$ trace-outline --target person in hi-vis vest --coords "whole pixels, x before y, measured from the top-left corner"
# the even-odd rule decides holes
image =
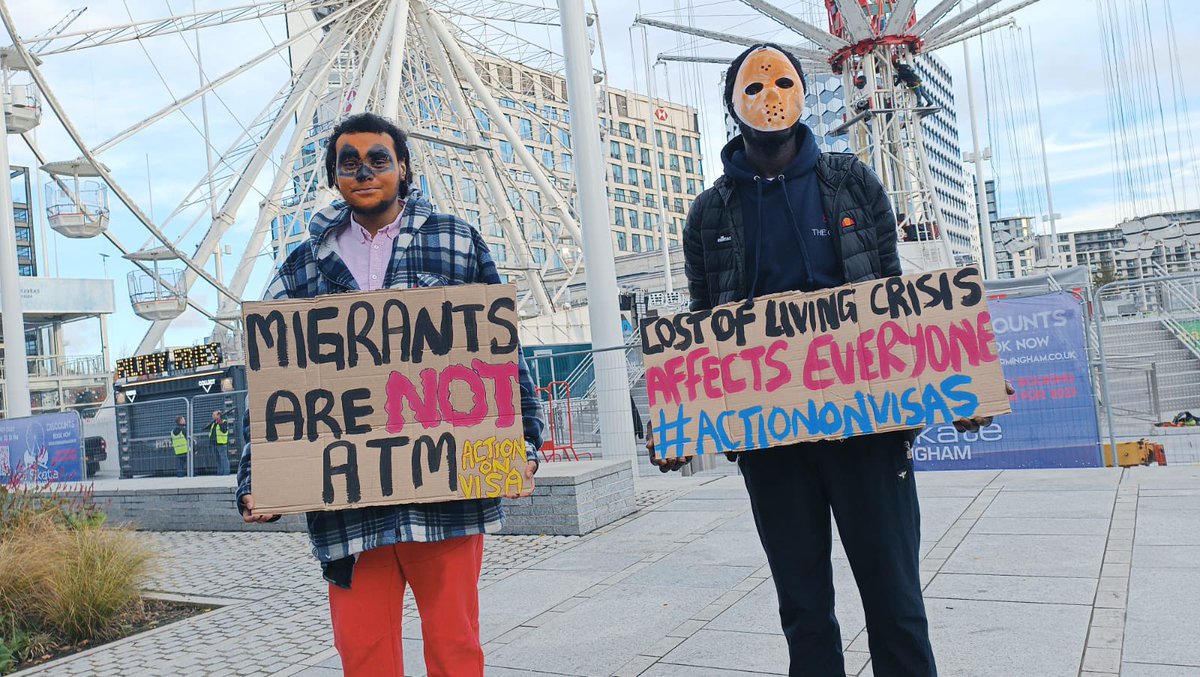
[[[183,415],[176,418],[176,426],[170,433],[171,446],[175,456],[176,474],[177,477],[185,477],[187,474],[187,461],[189,449],[189,444],[187,430],[187,419]]]
[[[229,475],[230,467],[228,451],[229,437],[229,426],[223,419],[221,411],[213,411],[212,416],[213,420],[209,428],[209,440],[216,456],[216,473],[221,476]]]

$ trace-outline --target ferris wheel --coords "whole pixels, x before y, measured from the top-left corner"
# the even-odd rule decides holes
[[[688,11],[688,21],[664,20],[662,13],[639,15],[634,23],[700,40],[742,46],[763,42],[761,30],[764,23],[782,30],[783,37],[775,39],[791,51],[811,74],[840,76],[839,90],[846,99],[845,115],[832,133],[846,138],[850,149],[880,177],[901,221],[900,255],[907,270],[949,267],[958,263],[946,227],[948,221],[944,197],[929,161],[924,120],[939,113],[943,107],[912,86],[923,55],[1012,23],[1011,14],[1038,0],[940,0],[924,16],[915,14],[916,0],[811,0],[790,11],[769,0],[741,0],[753,18],[764,20],[751,29],[748,20],[737,22],[724,5],[712,24],[726,26],[719,31],[704,26],[704,11]],[[728,57],[717,57],[692,43],[691,53],[668,52],[657,55],[660,62],[728,64]],[[970,234],[987,233],[981,240],[987,275],[994,275],[994,254],[986,210],[982,210],[983,227]],[[977,201],[982,204],[983,181],[978,181]],[[728,29],[731,24],[743,31]]]
[[[125,3],[127,20],[85,29],[73,29],[86,12],[77,9],[50,28],[17,25],[8,2],[0,0],[0,17],[14,44],[0,51],[8,132],[20,134],[49,178],[44,191],[49,226],[67,238],[106,238],[136,268],[127,278],[133,311],[151,323],[136,352],[143,353],[160,344],[167,328],[191,306],[214,324],[213,337],[237,351],[240,302],[260,292],[249,288],[254,273],[281,261],[302,233],[306,216],[334,199],[324,177],[322,140],[340,117],[369,110],[390,117],[409,133],[414,174],[438,209],[487,221],[511,254],[497,264],[522,290],[522,315],[548,314],[562,306],[582,262],[580,229],[571,206],[575,185],[570,167],[538,161],[500,102],[566,96],[550,79],[491,77],[499,64],[516,63],[551,74],[562,71],[562,57],[534,38],[559,22],[556,8],[504,0],[243,0],[235,6],[204,9],[204,1],[163,0],[158,14],[135,15]],[[53,74],[65,68],[114,68],[134,58],[149,64],[152,76],[122,92],[99,93],[92,102],[60,91]],[[71,156],[47,158],[32,133],[35,127],[56,122],[71,142]],[[171,165],[171,184],[176,186],[167,209],[142,181],[153,183],[149,156]],[[87,122],[95,107],[112,105],[122,122],[105,133],[88,133]],[[557,109],[521,106],[521,115],[546,131],[558,128]],[[127,212],[143,242],[135,244],[113,230],[115,210]],[[549,244],[554,256],[535,261],[529,241]],[[569,152],[569,136],[546,132],[543,139]],[[515,214],[524,202],[534,217],[524,224]],[[147,154],[145,173],[127,159]],[[175,142],[163,144],[164,129]]]

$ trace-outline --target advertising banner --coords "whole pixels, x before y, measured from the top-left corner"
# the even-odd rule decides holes
[[[57,482],[79,482],[85,480],[85,463],[81,420],[77,412],[64,412],[16,418],[0,419],[0,483],[16,482],[38,484]]]
[[[793,292],[761,297],[751,305],[739,302],[707,310],[646,319],[640,327],[656,453],[665,458],[766,448],[793,443],[923,427],[964,418],[1008,413],[1009,407],[981,277],[977,268],[969,267],[887,278],[808,293]]]
[[[504,496],[524,492],[526,459],[519,398],[517,312],[513,285],[467,285],[329,295],[313,299],[244,303],[255,509],[266,514]]]
[[[959,433],[950,425],[928,427],[921,432],[914,444],[914,461],[919,470],[1089,467],[1101,465],[1099,432],[1091,386],[1082,305],[1071,293],[1059,292],[1044,295],[991,301],[992,325],[1004,373],[1017,392],[1011,397],[1013,414],[996,419],[992,425],[975,433]]]

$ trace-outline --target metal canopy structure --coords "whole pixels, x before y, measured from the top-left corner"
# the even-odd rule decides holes
[[[24,139],[52,176],[52,186],[83,214],[91,214],[79,177],[95,178],[110,197],[123,206],[147,237],[140,247],[126,246],[110,228],[80,229],[77,236],[103,235],[140,270],[130,277],[130,299],[152,323],[136,352],[152,350],[189,304],[214,322],[214,336],[233,345],[237,342],[237,303],[260,294],[248,287],[257,264],[282,260],[287,229],[335,197],[324,183],[321,140],[340,116],[370,109],[393,117],[410,135],[414,174],[426,179],[430,199],[442,210],[464,215],[469,209],[498,224],[509,254],[500,269],[523,289],[522,310],[526,316],[553,312],[582,267],[581,232],[572,205],[575,186],[569,175],[534,158],[503,109],[522,98],[517,85],[486,77],[489,64],[514,61],[555,74],[563,72],[562,56],[526,39],[529,27],[557,26],[558,10],[505,0],[272,0],[156,17],[133,16],[125,23],[76,30],[85,13],[77,10],[45,33],[23,40],[6,0],[0,0],[0,17],[12,39],[10,64],[21,64],[40,93],[46,114],[55,118],[78,151],[76,159],[46,158],[29,134]],[[100,67],[135,48],[142,51],[161,81],[145,83],[150,96],[122,92],[120,105],[127,118],[115,134],[83,133],[87,107],[60,96],[52,75],[57,60],[86,57]],[[187,164],[192,188],[166,209],[153,210],[152,197],[141,199],[143,175],[110,169],[103,159],[138,146],[167,126],[182,127],[196,133],[182,142],[204,150],[205,162]],[[256,25],[276,28],[237,64],[208,71],[203,55],[224,42],[221,31]],[[254,111],[229,105],[234,92],[244,91],[250,81],[263,94],[261,107]],[[554,127],[546,111],[521,109],[521,114],[546,131]],[[537,195],[530,223],[523,223],[513,211]],[[535,261],[529,240],[548,247],[554,256]],[[501,146],[513,153],[520,173],[501,164]],[[232,244],[235,262],[229,275],[219,253]],[[226,133],[218,134],[209,120],[223,109]],[[183,70],[177,66],[180,43],[193,63]],[[565,135],[552,135],[563,153],[571,151]],[[478,197],[466,204],[466,183],[477,186]],[[174,52],[173,71],[157,61]]]
[[[810,17],[801,17],[768,0],[741,0],[744,5],[804,40],[797,45],[785,44],[811,71],[841,74],[847,99],[847,118],[836,133],[848,135],[851,149],[880,176],[897,212],[910,224],[907,232],[902,232],[900,250],[907,269],[929,269],[952,266],[955,260],[948,239],[940,226],[946,223],[924,146],[922,118],[938,112],[939,107],[918,105],[917,96],[897,77],[899,68],[914,68],[918,55],[1011,23],[1010,14],[1038,0],[979,0],[973,3],[957,0],[942,0],[919,18],[915,12],[916,0],[823,0],[824,28]],[[763,42],[761,38],[669,22],[654,17],[637,16],[637,24],[741,46]],[[661,54],[659,61],[711,62],[713,57]],[[985,260],[992,260],[990,235],[982,237]]]

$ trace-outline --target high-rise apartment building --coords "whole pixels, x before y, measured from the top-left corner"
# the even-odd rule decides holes
[[[957,263],[978,262],[981,258],[977,220],[973,213],[975,201],[967,191],[973,184],[968,183],[963,166],[952,86],[952,78],[944,63],[934,55],[921,55],[915,58],[915,66],[931,99],[942,109],[936,113],[923,118],[923,144],[934,186],[945,222],[941,230],[948,238]],[[843,76],[831,74],[809,74],[805,102],[805,113],[801,120],[812,129],[821,150],[831,152],[850,152],[848,137],[836,135],[832,132],[850,116]]]

